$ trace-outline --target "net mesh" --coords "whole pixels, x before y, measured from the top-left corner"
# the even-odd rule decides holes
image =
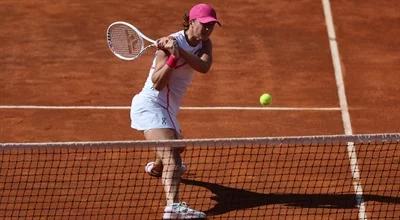
[[[92,142],[38,144],[2,143],[0,151],[0,219],[38,218],[115,219],[161,219],[165,204],[165,195],[161,179],[152,177],[143,171],[146,163],[155,159],[155,147],[187,146],[181,157],[188,170],[182,175],[179,195],[181,200],[187,202],[191,208],[205,212],[210,219],[358,219],[362,216],[371,219],[400,219],[400,134],[375,134],[369,135],[294,137],[222,139],[160,141],[154,142],[142,141]],[[348,153],[349,144],[354,145],[354,152]],[[359,171],[359,178],[354,173],[355,166]]]
[[[143,50],[144,44],[142,39],[137,32],[125,24],[119,23],[112,25],[109,29],[107,34],[108,42],[110,48],[114,53],[114,54],[118,55],[123,58],[132,59],[138,56],[141,52]]]

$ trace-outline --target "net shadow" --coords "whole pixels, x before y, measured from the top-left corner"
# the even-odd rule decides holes
[[[296,207],[307,208],[317,208],[340,209],[352,209],[357,208],[356,198],[356,194],[339,194],[341,195],[328,194],[272,194],[274,193],[266,194],[240,189],[223,186],[219,184],[186,179],[182,179],[182,184],[192,185],[206,188],[211,191],[214,195],[211,199],[215,200],[217,204],[205,212],[209,216],[220,215],[231,211],[240,210],[261,206],[277,204]],[[396,197],[375,195],[364,195],[364,202],[372,201],[388,203],[400,204],[400,197]]]

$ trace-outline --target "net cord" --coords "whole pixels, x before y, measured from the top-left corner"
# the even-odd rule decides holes
[[[295,144],[299,145],[300,144],[306,145],[324,143],[338,143],[346,144],[349,142],[353,142],[354,144],[363,143],[371,143],[400,142],[400,133],[382,133],[380,134],[369,134],[347,135],[330,135],[308,136],[275,137],[260,137],[238,138],[226,138],[204,139],[163,140],[155,141],[138,141],[132,140],[110,141],[98,141],[64,142],[36,142],[27,143],[29,142],[0,143],[0,149],[25,148],[57,147],[102,147],[100,148],[109,147],[156,147],[163,146],[167,147],[198,146],[219,147],[217,146],[232,145],[255,144],[267,146],[272,145]]]

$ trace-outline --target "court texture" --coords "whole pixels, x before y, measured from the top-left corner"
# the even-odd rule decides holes
[[[276,137],[400,133],[400,11],[400,1],[394,0],[375,1],[371,0],[301,0],[297,1],[283,0],[233,0],[225,1],[209,0],[216,10],[223,27],[216,26],[211,37],[213,44],[213,66],[208,74],[196,74],[184,100],[179,118],[185,139],[221,138]],[[123,61],[116,58],[108,49],[105,38],[105,31],[108,25],[119,20],[132,23],[153,40],[182,29],[182,16],[196,1],[173,1],[150,0],[145,1],[65,0],[56,1],[42,0],[26,1],[0,0],[0,25],[3,30],[0,35],[0,143],[35,143],[143,140],[143,135],[130,128],[129,108],[132,97],[143,88],[153,56],[153,51],[149,51],[135,61]],[[311,217],[295,215],[298,207],[283,204],[286,215],[271,215],[270,218],[324,219],[324,212],[317,212]],[[399,196],[392,199],[391,218],[400,218],[400,207]],[[264,107],[259,104],[259,96],[266,91],[273,96],[272,104]],[[374,209],[366,201],[366,216],[374,216]],[[183,184],[199,185],[189,175]],[[395,182],[394,187],[398,189],[400,181],[397,164]],[[232,209],[228,209],[214,217],[228,216]],[[349,219],[359,219],[362,214],[344,216]],[[336,219],[335,211],[329,211],[329,218]],[[399,156],[399,148],[391,153]]]

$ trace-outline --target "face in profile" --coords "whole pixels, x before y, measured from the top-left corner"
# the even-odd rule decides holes
[[[199,22],[198,20],[193,20],[192,24],[193,30],[193,34],[197,40],[205,41],[208,40],[214,28],[216,22],[212,21],[214,22],[204,23],[204,24]]]

